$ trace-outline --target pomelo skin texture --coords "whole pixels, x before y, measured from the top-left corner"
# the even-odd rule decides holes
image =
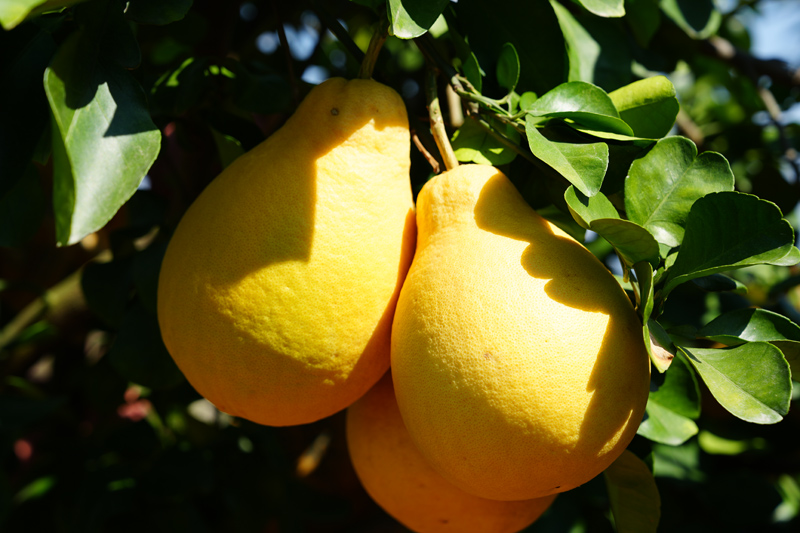
[[[161,267],[158,292],[158,317],[163,339],[172,357],[195,389],[224,412],[266,425],[281,426],[313,422],[348,407],[377,381],[389,367],[388,349],[393,309],[414,250],[415,226],[409,177],[410,141],[405,104],[395,91],[374,81],[331,79],[314,88],[281,129],[225,169],[189,207],[172,237]]]
[[[436,470],[462,490],[490,499],[516,500],[537,498],[575,488],[599,474],[619,456],[632,439],[643,416],[649,389],[650,366],[640,323],[627,296],[607,269],[584,247],[534,212],[504,175],[490,166],[466,165],[444,173],[426,183],[417,199],[418,243],[415,257],[398,301],[392,333],[392,373],[400,411],[413,441]]]
[[[394,395],[391,373],[387,373],[370,391],[347,410],[347,440],[352,462],[358,476],[369,495],[387,512],[410,529],[423,533],[451,532],[466,533],[513,533],[525,528],[539,518],[555,499],[555,495],[533,500],[513,501],[490,500],[472,495],[457,488],[442,477],[428,464],[414,445],[403,423]]]

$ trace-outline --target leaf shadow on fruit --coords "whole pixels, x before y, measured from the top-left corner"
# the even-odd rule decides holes
[[[519,264],[533,278],[548,280],[544,286],[544,291],[552,302],[585,312],[576,314],[566,309],[562,316],[575,316],[574,333],[577,339],[586,334],[579,322],[586,313],[606,315],[607,321],[601,344],[597,350],[596,358],[584,390],[573,390],[574,395],[592,394],[574,444],[562,472],[584,469],[588,463],[598,467],[591,476],[599,474],[627,444],[626,438],[611,447],[607,444],[616,441],[623,429],[628,440],[632,437],[643,413],[649,384],[647,368],[649,364],[636,321],[619,315],[625,308],[624,295],[609,271],[577,242],[554,233],[550,225],[533,211],[501,174],[488,180],[481,192],[474,210],[476,224],[481,229],[508,238],[529,243],[521,255]],[[561,343],[565,347],[575,347],[574,339],[552,338],[553,343]],[[572,367],[565,363],[562,372],[571,372]],[[559,492],[574,487],[560,486]],[[540,323],[534,321],[530,327],[540,327]],[[574,461],[577,456],[587,461]]]

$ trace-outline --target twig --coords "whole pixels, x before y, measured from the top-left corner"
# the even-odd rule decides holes
[[[438,97],[437,72],[429,65],[427,69],[426,78],[426,89],[427,99],[431,128],[432,133],[447,170],[451,170],[457,167],[459,163],[454,153],[447,134],[442,116]]]
[[[411,133],[411,137],[414,144],[419,151],[430,165],[431,165],[433,173],[436,174],[440,173],[441,167],[438,160],[435,157],[425,146],[416,131],[414,129]]]
[[[363,79],[371,79],[380,51],[388,36],[389,22],[385,15],[380,20],[377,28],[371,39],[366,53],[359,69],[358,78]]]

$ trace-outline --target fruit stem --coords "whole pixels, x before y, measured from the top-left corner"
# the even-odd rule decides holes
[[[370,79],[374,70],[378,56],[382,47],[388,36],[389,24],[388,19],[384,13],[377,25],[378,26],[370,41],[367,51],[359,69],[358,78],[363,79]]]
[[[426,74],[426,90],[428,107],[432,133],[447,170],[451,170],[457,167],[459,163],[454,153],[447,134],[442,115],[438,96],[437,71],[429,65]]]

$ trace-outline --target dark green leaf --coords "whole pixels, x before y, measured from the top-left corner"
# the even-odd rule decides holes
[[[497,78],[499,84],[510,92],[514,90],[519,80],[520,72],[520,68],[519,57],[513,43],[505,43],[501,49],[500,55],[498,59],[497,70]]]
[[[608,94],[619,112],[621,118],[630,126],[637,137],[648,138],[661,138],[669,132],[675,121],[680,107],[676,97],[676,91],[671,82],[665,76],[657,76],[633,82]]]
[[[640,288],[639,295],[640,300],[638,304],[639,313],[643,324],[648,325],[653,309],[653,297],[654,293],[653,278],[653,265],[646,261],[642,261],[633,265],[633,269],[636,275],[636,280]],[[649,335],[644,338],[646,344],[650,345],[650,340]]]
[[[617,210],[604,194],[599,192],[589,198],[571,185],[565,192],[564,197],[567,203],[569,210],[576,222],[586,229],[590,229],[590,225],[593,220],[607,218],[619,218]]]
[[[629,450],[625,450],[604,472],[604,475],[617,533],[656,533],[661,513],[661,505],[660,496],[652,473],[645,463]]]
[[[722,274],[712,274],[712,275],[694,279],[691,282],[703,290],[710,292],[720,292],[729,291],[743,294],[747,292],[747,286],[738,281]]]
[[[31,163],[22,179],[18,180],[9,192],[0,198],[0,247],[12,247],[22,245],[34,235],[40,226],[46,210],[46,201],[38,173]]]
[[[498,166],[509,163],[516,157],[517,153],[508,146],[496,138],[479,124],[472,120],[468,120],[455,133],[452,139],[452,146],[457,159],[462,162],[473,162],[479,164]],[[515,142],[519,142],[519,135],[513,126],[497,123],[496,126]]]
[[[750,341],[768,341],[785,340],[800,341],[800,328],[790,320],[782,315],[761,308],[745,308],[729,312],[719,316],[703,327],[698,331],[696,335],[729,345],[735,345]]]
[[[89,263],[83,270],[81,277],[81,288],[87,304],[93,313],[109,325],[113,327],[119,327],[125,314],[131,299],[132,283],[131,259],[125,258],[103,263],[97,262]]]
[[[0,94],[0,101],[6,104],[0,106],[0,198],[4,197],[23,176],[41,140],[46,133],[49,120],[47,101],[42,84],[42,75],[56,49],[52,36],[33,25],[27,25],[10,32],[0,32]]]
[[[661,14],[657,0],[626,0],[626,9],[627,13],[625,18],[631,31],[635,37],[640,46],[647,47],[661,24]]]
[[[659,242],[675,247],[682,242],[687,217],[695,201],[708,193],[733,190],[734,176],[727,161],[718,153],[706,152],[698,156],[694,143],[684,137],[671,137],[661,140],[643,157],[633,162],[625,183],[625,204],[628,218],[650,230]]]
[[[180,383],[183,379],[183,375],[173,361],[162,341],[155,314],[147,312],[141,305],[136,304],[129,309],[122,322],[117,337],[109,351],[108,356],[112,365],[123,377],[137,384],[153,388],[170,388]]]
[[[586,196],[593,196],[599,191],[608,165],[608,146],[604,143],[581,144],[552,142],[541,134],[535,124],[535,119],[529,115],[526,121],[526,132],[530,148],[533,154],[558,172]]]
[[[649,396],[651,400],[662,405],[680,415],[692,419],[697,419],[700,415],[700,391],[697,379],[691,366],[683,354],[677,353],[668,371],[663,374],[663,381],[652,390]]]
[[[88,234],[102,227],[133,194],[158,154],[160,147],[160,133],[151,120],[141,88],[128,72],[116,65],[98,62],[93,70],[88,70],[77,53],[81,33],[76,33],[64,43],[45,74],[45,88],[54,118],[53,137],[54,195],[57,241],[63,245],[74,244]]]
[[[470,0],[454,4],[461,30],[469,39],[470,45],[484,67],[491,72],[489,63],[499,56],[504,43],[513,42],[518,53],[521,67],[519,85],[524,88],[542,94],[565,80],[567,69],[564,40],[552,7],[548,2],[533,2],[526,0]]]
[[[697,39],[704,39],[716,33],[720,26],[722,19],[721,13],[715,8],[713,0],[694,0],[690,1],[680,0],[661,0],[660,5],[664,13],[689,35]]]
[[[581,125],[598,130],[628,136],[633,136],[633,130],[621,119],[612,101],[604,91],[598,87],[589,83],[578,81],[573,81],[559,85],[554,89],[544,94],[527,109],[529,113],[541,117],[570,119]]]
[[[629,268],[642,261],[646,261],[654,265],[658,265],[659,255],[658,245],[650,233],[644,228],[626,219],[594,219],[589,228],[611,243],[620,258]]]
[[[252,72],[251,69],[239,62],[232,63],[235,75],[233,82],[233,96],[235,104],[242,109],[250,112],[266,114],[274,113],[286,110],[291,104],[291,88],[288,82],[281,76],[265,72]]]
[[[792,227],[781,215],[780,210],[772,203],[747,194],[732,192],[710,193],[694,203],[686,222],[686,231],[683,243],[673,266],[669,269],[664,297],[678,285],[686,281],[719,272],[756,264],[780,264],[793,251],[794,233]]]
[[[164,25],[183,19],[186,14],[192,5],[193,0],[130,0],[126,12],[127,17],[139,23],[145,24]]]
[[[596,15],[603,17],[621,17],[625,15],[624,0],[578,0],[587,10]]]
[[[767,342],[751,342],[737,347],[725,349],[679,348],[687,357],[719,403],[734,415],[749,422],[767,424],[779,422],[788,411],[792,389],[789,366],[779,349]]]

